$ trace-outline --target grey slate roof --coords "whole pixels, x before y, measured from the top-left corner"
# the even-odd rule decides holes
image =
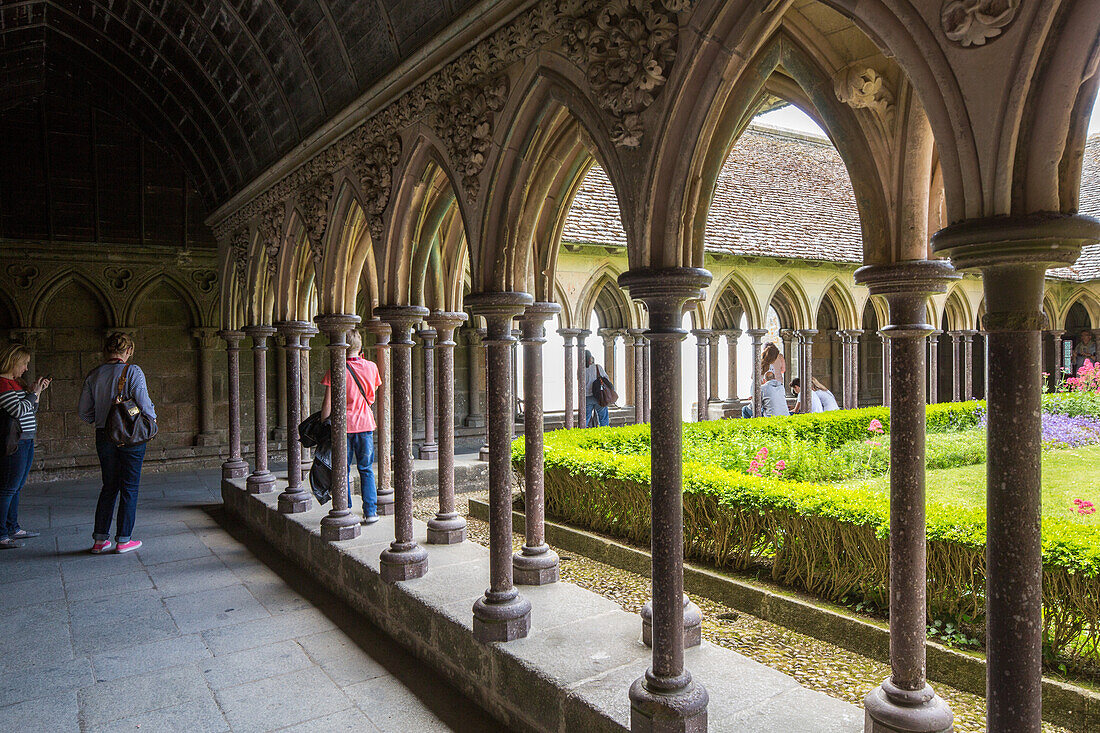
[[[840,155],[827,139],[774,128],[750,126],[733,148],[719,175],[704,239],[707,252],[749,256],[860,263],[863,257],[859,219],[851,183]],[[612,184],[598,165],[589,172],[575,198],[562,234],[565,242],[623,247],[627,245]],[[1081,194],[1081,212],[1100,218],[1100,134],[1087,140]],[[1100,279],[1100,245],[1087,247],[1074,267],[1051,270],[1050,276],[1075,280]]]

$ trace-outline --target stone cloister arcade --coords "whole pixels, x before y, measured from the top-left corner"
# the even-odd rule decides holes
[[[475,642],[519,643],[533,623],[524,587],[555,580],[556,559],[542,535],[543,376],[591,344],[583,316],[590,306],[607,328],[627,330],[634,418],[651,424],[652,648],[648,669],[615,693],[629,700],[632,731],[705,730],[709,698],[684,661],[694,615],[683,594],[682,371],[697,365],[699,411],[720,393],[720,338],[740,328],[756,350],[771,307],[789,336],[797,374],[826,374],[851,407],[878,375],[891,410],[890,677],[866,697],[866,731],[950,731],[952,713],[927,682],[925,658],[924,405],[932,399],[983,392],[988,400],[988,730],[1003,733],[1041,729],[1040,398],[1044,335],[1098,317],[1096,292],[1074,282],[1047,281],[1048,269],[1069,267],[1100,238],[1100,221],[1079,213],[1085,133],[1100,81],[1100,14],[1091,0],[945,0],[552,0],[502,0],[464,9],[445,2],[449,23],[423,24],[385,64],[347,42],[331,57],[298,53],[291,67],[318,65],[278,87],[287,118],[258,93],[238,115],[219,75],[243,59],[220,46],[228,62],[214,71],[188,50],[189,84],[157,79],[162,65],[130,58],[128,66],[95,56],[95,42],[80,45],[78,57],[120,89],[138,91],[151,109],[115,93],[119,109],[168,140],[204,198],[217,245],[218,333],[225,345],[228,440],[224,490],[277,495],[276,511],[292,517],[312,507],[295,430],[311,402],[302,387],[305,359],[332,369],[334,466],[345,462],[346,334],[361,327],[390,388],[379,399],[380,502],[393,517],[393,540],[376,561],[381,579],[415,591],[433,556],[414,537],[412,478],[414,394],[425,394],[424,425],[439,463],[440,511],[428,525],[429,544],[448,544],[463,537],[453,501],[455,333],[476,323],[484,372],[490,514],[488,588],[469,613]],[[755,115],[780,103],[795,104],[820,123],[847,167],[858,217],[860,260],[803,278],[785,277],[764,250],[760,267],[707,253],[706,232],[720,170]],[[579,188],[597,164],[614,192],[625,246],[573,295],[565,291],[563,231]],[[103,2],[83,22],[51,0],[46,21],[3,8],[11,27],[43,27],[46,40],[118,33]],[[516,393],[523,379],[527,543],[513,555],[511,447]],[[270,468],[269,370],[282,370],[288,471],[278,478]],[[361,533],[338,471],[319,539],[336,547]],[[68,46],[56,43],[28,86],[78,83],[56,72]],[[574,346],[561,360],[540,348],[552,318],[577,302],[559,321]],[[319,2],[318,38],[353,15]],[[699,341],[697,362],[683,363],[685,312]],[[414,332],[431,345],[413,367]],[[283,361],[270,358],[273,336],[284,339]],[[579,407],[566,389],[564,422]],[[241,447],[251,435],[255,459],[250,466]],[[482,369],[466,370],[475,396]]]

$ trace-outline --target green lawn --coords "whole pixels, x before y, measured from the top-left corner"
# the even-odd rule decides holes
[[[1085,525],[1100,528],[1100,444],[1080,448],[1043,451],[1043,516],[1066,519]],[[927,474],[928,498],[947,504],[985,506],[985,463],[957,468],[930,470]],[[864,486],[887,493],[889,484],[887,475],[871,479],[858,479],[838,484],[849,486]],[[1072,501],[1079,498],[1091,501],[1097,508],[1097,512],[1090,515],[1079,515]]]

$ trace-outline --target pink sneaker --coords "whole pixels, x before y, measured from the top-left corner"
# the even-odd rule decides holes
[[[118,544],[116,552],[120,554],[132,551],[138,549],[142,546],[142,542],[138,540],[131,540],[127,542]]]
[[[114,548],[114,544],[111,540],[107,539],[108,540],[96,541],[90,551],[93,554],[103,554],[109,552]]]

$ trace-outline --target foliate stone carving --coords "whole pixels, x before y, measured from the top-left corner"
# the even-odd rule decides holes
[[[302,190],[300,194],[301,209],[306,231],[307,240],[309,244],[315,266],[319,266],[323,258],[324,252],[324,238],[329,222],[329,207],[334,192],[335,178],[332,174],[323,174]]]
[[[401,142],[395,130],[387,129],[380,124],[363,127],[356,131],[351,146],[350,166],[359,181],[361,197],[371,236],[376,242],[382,237],[382,216],[389,203],[393,180],[393,170],[397,164],[401,153]]]
[[[278,269],[278,261],[283,241],[282,222],[282,217],[284,210],[283,206],[277,205],[263,211],[259,218],[257,229],[266,258],[266,273],[273,278]]]
[[[208,269],[199,269],[191,272],[190,277],[202,293],[207,294],[213,291],[218,278],[217,274],[214,270]]]
[[[436,112],[437,128],[462,179],[462,186],[471,201],[478,195],[480,186],[478,177],[484,168],[487,154],[491,145],[492,125],[495,113],[503,107],[507,93],[507,77],[502,76],[482,82],[464,85]]]
[[[841,70],[834,78],[834,87],[837,98],[852,107],[868,109],[875,113],[888,127],[892,125],[895,115],[895,106],[894,97],[885,78],[874,69],[869,67],[852,66]]]
[[[245,283],[249,254],[248,250],[249,240],[249,231],[247,227],[240,227],[234,232],[230,243],[234,272],[236,278],[239,286],[243,289]]]
[[[117,290],[124,291],[133,277],[133,273],[130,269],[123,267],[106,267],[103,272],[105,278],[109,284]]]
[[[941,24],[947,38],[964,47],[984,45],[988,41],[1000,35],[1014,20],[1018,12],[1021,0],[946,0],[941,8]]]
[[[601,107],[617,120],[611,135],[615,144],[624,147],[638,147],[643,133],[641,115],[653,102],[657,94],[665,84],[677,54],[678,34],[678,12],[691,6],[689,0],[613,0],[592,14],[575,17],[567,30],[565,38],[566,50],[578,65],[583,69]]]
[[[37,277],[39,273],[38,268],[32,265],[20,264],[12,264],[7,267],[6,271],[16,287],[23,289],[30,288]]]

